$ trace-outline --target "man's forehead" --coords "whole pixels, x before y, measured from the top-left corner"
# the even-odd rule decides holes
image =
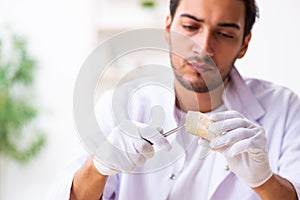
[[[244,22],[245,16],[245,6],[243,1],[237,0],[208,0],[210,1],[204,0],[180,0],[176,12],[175,17],[179,18],[183,15],[189,15],[202,20],[211,20],[217,23],[221,22],[236,23],[242,26]]]
[[[238,16],[245,15],[245,6],[243,2],[244,1],[238,0],[180,0],[176,11],[182,12],[186,11],[196,16],[201,14],[204,13],[217,14],[221,14],[225,16]]]

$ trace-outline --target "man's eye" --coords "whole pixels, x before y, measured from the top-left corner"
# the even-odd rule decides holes
[[[220,32],[217,33],[217,34],[222,37],[227,38],[233,39],[232,38],[234,37],[231,35],[226,33]]]
[[[197,26],[183,25],[183,28],[186,30],[190,32],[195,31],[199,28]]]

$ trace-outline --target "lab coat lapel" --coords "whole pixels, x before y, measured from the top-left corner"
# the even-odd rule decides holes
[[[265,112],[261,105],[253,93],[247,85],[235,67],[231,70],[230,77],[230,81],[223,94],[223,100],[225,105],[228,110],[235,110],[241,113],[242,114],[251,121],[255,122],[256,121],[263,116]]]
[[[260,104],[239,73],[235,68],[233,68],[230,75],[231,79],[223,95],[223,99],[225,106],[228,110],[235,110],[243,114],[247,118],[252,121],[255,122],[264,115],[265,111]],[[208,199],[211,199],[215,192],[221,184],[228,177],[231,172],[228,167],[226,161],[222,155],[216,152],[216,156],[213,168],[213,173],[210,181],[210,185],[208,193]]]

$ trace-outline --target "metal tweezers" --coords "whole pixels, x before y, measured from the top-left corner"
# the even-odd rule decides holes
[[[167,132],[161,134],[164,136],[165,137],[166,137],[174,133],[183,128],[184,128],[184,125],[183,125],[181,126],[180,126]]]
[[[165,137],[166,137],[174,133],[183,128],[184,128],[184,125],[181,126],[176,128],[164,133],[160,133]],[[153,143],[147,139],[145,138],[143,138],[143,139],[152,145],[153,145]]]

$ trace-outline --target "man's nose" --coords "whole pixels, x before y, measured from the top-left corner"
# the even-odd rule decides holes
[[[194,39],[193,52],[196,54],[203,55],[207,55],[211,57],[214,56],[213,42],[213,38],[212,33],[208,30],[203,30],[203,31],[194,36],[195,37]]]

